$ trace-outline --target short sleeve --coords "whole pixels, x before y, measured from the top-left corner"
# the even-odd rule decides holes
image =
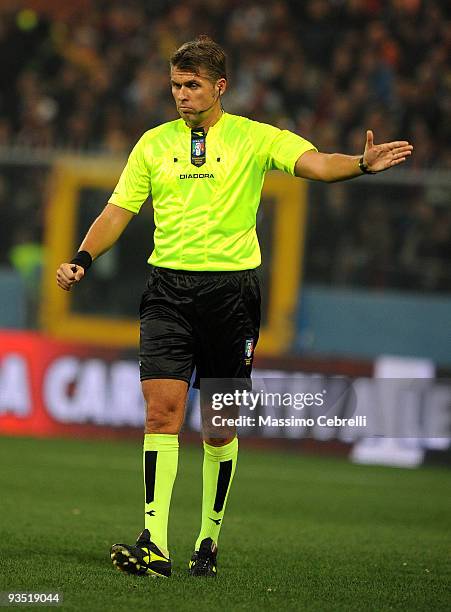
[[[294,133],[287,130],[280,130],[277,128],[273,128],[276,132],[269,147],[267,162],[267,169],[277,169],[285,172],[294,175],[295,164],[299,157],[308,150],[313,150],[317,151],[317,148],[309,141]]]
[[[147,199],[151,191],[151,182],[150,169],[144,154],[144,135],[135,146],[131,152],[126,165],[108,202],[137,214],[143,204]]]

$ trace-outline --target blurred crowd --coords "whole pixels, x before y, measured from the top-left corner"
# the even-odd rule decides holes
[[[449,182],[440,184],[435,180],[428,183],[405,184],[367,183],[352,181],[331,185],[311,184],[309,194],[309,216],[304,277],[307,282],[338,286],[380,289],[388,288],[415,291],[451,293],[451,191]]]
[[[65,12],[58,0],[19,2],[0,13],[0,49],[4,59],[0,72],[0,144],[89,149],[125,154],[144,130],[176,117],[169,89],[168,56],[183,42],[205,32],[223,45],[228,53],[230,89],[224,99],[225,110],[294,130],[313,141],[321,151],[361,152],[366,128],[373,128],[377,142],[403,137],[411,140],[417,149],[409,167],[425,168],[436,167],[451,168],[451,66],[451,3],[435,0],[272,0],[244,3],[238,0],[192,0],[188,2],[165,0],[73,0]]]
[[[376,142],[406,137],[416,148],[407,168],[451,170],[451,3],[438,0],[262,0],[258,2],[234,0],[150,0],[12,0],[0,0],[0,151],[3,155],[0,177],[0,265],[14,266],[34,292],[43,258],[43,229],[49,165],[10,163],[8,146],[15,145],[38,151],[61,149],[102,152],[125,156],[144,130],[177,117],[170,93],[167,59],[180,44],[205,32],[224,46],[228,55],[229,88],[223,100],[225,110],[296,131],[316,144],[320,151],[361,153],[367,127],[374,130]],[[451,240],[450,183],[434,189],[420,181],[413,186],[373,188],[362,180],[330,186],[309,183],[310,217],[308,227],[305,274],[307,281],[347,285],[451,292]]]

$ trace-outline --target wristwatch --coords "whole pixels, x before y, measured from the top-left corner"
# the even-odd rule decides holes
[[[375,174],[377,173],[369,170],[367,165],[365,164],[363,156],[359,159],[359,169],[363,172],[361,173],[370,174]]]

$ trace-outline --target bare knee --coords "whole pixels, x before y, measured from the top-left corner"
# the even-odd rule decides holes
[[[204,438],[204,442],[212,446],[219,447],[220,447],[224,446],[228,444],[233,440],[235,436],[230,436],[232,437],[222,438],[212,438],[210,437]]]
[[[180,415],[181,409],[179,404],[169,401],[162,401],[158,403],[154,402],[147,403],[145,431],[147,433],[166,433],[175,434],[179,432],[184,416]]]
[[[146,414],[145,433],[177,434],[180,430],[183,423],[188,386],[186,382],[180,380],[164,379],[156,379],[142,381],[142,388],[146,404]]]

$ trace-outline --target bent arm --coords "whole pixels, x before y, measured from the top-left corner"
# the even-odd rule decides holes
[[[80,246],[79,251],[87,251],[94,260],[113,246],[127,226],[131,219],[135,216],[134,213],[110,203],[108,203],[102,212],[95,220],[89,229],[83,241]],[[84,266],[67,262],[61,264],[58,269],[56,277],[58,286],[64,290],[69,291],[75,283],[79,282],[83,279],[85,272]]]
[[[119,238],[135,214],[114,204],[108,203],[100,215],[95,220],[89,229],[79,248],[80,251],[87,251],[91,256],[93,260],[100,256],[111,248]]]

